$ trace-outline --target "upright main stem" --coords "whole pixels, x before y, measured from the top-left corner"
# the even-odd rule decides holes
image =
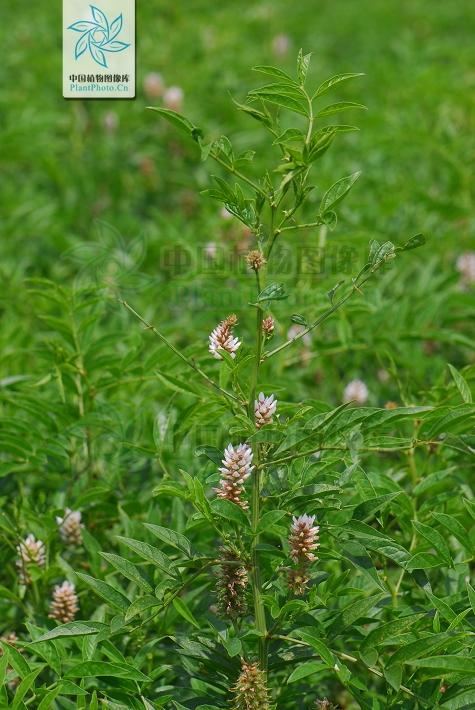
[[[259,462],[259,444],[254,444],[254,461],[255,467],[252,479],[251,521],[253,536],[251,553],[253,598],[254,602],[254,612],[256,628],[260,635],[259,640],[259,663],[262,670],[267,671],[267,630],[264,606],[262,600],[262,589],[259,554],[257,547],[259,540],[259,536],[257,532],[260,518],[260,499],[261,477]],[[254,407],[259,369],[262,351],[262,310],[258,305],[256,320],[256,358],[252,374],[248,410],[249,417],[254,421]],[[260,285],[259,276],[256,271],[257,289],[260,293]]]

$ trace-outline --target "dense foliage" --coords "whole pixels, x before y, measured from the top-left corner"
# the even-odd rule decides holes
[[[6,245],[0,392],[1,558],[1,707],[233,709],[348,708],[471,708],[475,702],[473,550],[475,545],[473,358],[473,294],[475,256],[462,247],[453,255],[438,243],[448,224],[464,231],[469,192],[464,166],[457,161],[457,126],[465,120],[449,102],[439,116],[442,145],[434,162],[420,157],[411,179],[417,190],[392,190],[391,159],[403,161],[405,127],[400,127],[400,146],[357,152],[354,140],[361,122],[370,147],[372,128],[360,101],[367,79],[347,72],[322,82],[320,64],[300,51],[296,67],[255,66],[259,82],[245,97],[240,81],[231,80],[234,103],[230,137],[221,136],[220,119],[205,114],[226,105],[218,99],[184,118],[179,91],[157,106],[156,76],[147,87],[154,114],[127,103],[119,111],[137,126],[139,173],[130,191],[128,167],[122,177],[107,167],[121,163],[115,111],[106,114],[97,167],[78,161],[72,176],[54,159],[41,158],[62,196],[60,202],[36,203],[45,187],[35,172],[14,196],[7,231],[23,218],[25,233],[51,223],[57,231],[20,253]],[[69,135],[79,158],[98,110],[78,102],[65,114],[77,122]],[[89,234],[93,191],[101,184],[87,172],[94,167],[105,178],[105,194],[94,194],[94,212],[102,217]],[[115,219],[109,208],[118,200],[130,201],[133,217]],[[210,69],[201,91],[215,98],[217,78]],[[21,148],[12,141],[6,164],[22,161]],[[148,237],[137,232],[153,220]],[[158,210],[147,205],[158,194]]]

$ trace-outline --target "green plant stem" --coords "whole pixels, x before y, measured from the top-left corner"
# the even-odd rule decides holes
[[[296,206],[287,212],[284,211],[284,215],[278,226],[274,229],[275,212],[278,205],[272,209],[271,214],[271,224],[270,233],[271,241],[266,256],[267,261],[271,254],[277,238],[282,231],[284,231],[284,226],[286,223],[293,215],[296,211]],[[282,196],[278,204],[280,205],[282,198]]]
[[[306,91],[305,92],[309,108],[309,119],[308,128],[306,136],[305,143],[308,146],[311,140],[313,129],[314,117],[312,100]]]
[[[143,324],[145,328],[151,331],[170,349],[184,362],[197,373],[210,385],[226,397],[241,404],[239,398],[222,388],[215,382],[198,366],[184,355],[164,336],[152,325],[136,312],[134,308],[124,300],[119,299],[119,302]]]
[[[254,407],[259,369],[261,361],[262,345],[263,340],[262,333],[262,317],[263,315],[261,307],[257,304],[256,323],[256,358],[251,377],[251,384],[248,405],[248,415],[253,424],[254,422]],[[261,290],[260,280],[258,271],[256,271],[256,278],[257,294],[259,294]]]
[[[397,609],[398,605],[398,598],[401,585],[405,575],[406,570],[403,568],[400,573],[396,583],[394,587],[391,591],[393,603],[394,608]],[[416,545],[417,540],[417,536],[415,532],[414,532],[410,543],[409,552],[413,552]],[[415,510],[414,515],[415,519],[417,518]]]
[[[260,635],[259,640],[259,663],[262,670],[267,672],[267,632],[265,612],[262,600],[262,587],[259,554],[257,547],[259,540],[259,536],[257,532],[260,518],[260,502],[261,472],[259,462],[259,447],[257,443],[254,447],[254,461],[255,467],[252,477],[251,521],[253,536],[251,549],[252,577],[252,586],[256,629]],[[254,407],[263,340],[262,333],[262,309],[258,305],[256,317],[256,356],[252,375],[248,406],[248,415],[253,424],[255,418]],[[256,269],[256,280],[257,294],[261,289],[259,274]]]
[[[84,386],[83,388],[83,379],[86,380],[86,372],[78,334],[76,324],[74,312],[70,309],[71,331],[76,352],[77,364],[77,373],[74,378],[78,399],[78,412],[81,419],[85,416],[86,412]],[[85,448],[87,467],[86,472],[89,479],[92,471],[92,446],[90,429],[86,426],[85,431]]]
[[[260,478],[261,474],[260,469],[256,467],[253,475],[252,496],[252,528],[254,535],[252,545],[252,580],[255,620],[256,628],[260,635],[259,642],[259,660],[261,669],[267,671],[267,632],[265,612],[262,600],[262,586],[260,568],[259,554],[256,548],[259,542],[259,536],[257,532],[260,516]]]
[[[287,231],[306,229],[322,226],[322,221],[315,221],[317,222],[303,224],[291,225],[284,227],[282,227],[279,231],[279,233]]]

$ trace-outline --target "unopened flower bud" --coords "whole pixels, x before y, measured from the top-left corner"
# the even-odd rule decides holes
[[[264,334],[266,338],[270,338],[273,335],[275,327],[275,322],[272,316],[267,316],[269,317],[264,318],[262,322],[262,329]]]

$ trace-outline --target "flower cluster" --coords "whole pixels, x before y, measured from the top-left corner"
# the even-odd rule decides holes
[[[184,93],[182,88],[178,86],[170,86],[164,91],[163,98],[164,105],[170,110],[177,112],[181,111],[183,107]]]
[[[56,517],[56,521],[59,527],[59,531],[62,539],[65,542],[72,545],[80,545],[82,542],[82,531],[83,525],[81,521],[81,511],[73,511],[68,508],[66,508],[64,517]]]
[[[272,418],[275,413],[277,405],[277,401],[273,394],[266,397],[262,392],[258,395],[258,399],[255,402],[255,422],[256,428],[260,428],[267,424],[272,422]]]
[[[246,254],[246,261],[249,267],[255,271],[259,270],[266,264],[266,260],[262,252],[258,250],[252,250]]]
[[[44,567],[46,562],[46,549],[45,545],[41,540],[37,540],[33,534],[29,534],[24,541],[20,542],[17,548],[18,557],[16,563],[19,575],[20,583],[24,585],[30,584],[32,580],[31,578],[30,571],[33,566]]]
[[[242,563],[240,554],[233,550],[221,548],[221,561],[217,585],[218,609],[221,615],[233,619],[241,618],[246,614],[247,608],[247,604],[246,593],[248,585],[248,574],[246,568]]]
[[[220,323],[212,332],[209,337],[209,352],[217,359],[223,359],[219,351],[222,350],[226,351],[234,358],[241,343],[238,338],[234,336],[232,330],[237,321],[237,318],[233,313]]]
[[[162,98],[165,107],[176,112],[180,112],[183,108],[184,94],[183,89],[178,86],[171,86],[167,87],[163,78],[159,73],[151,72],[145,76],[143,88],[147,98],[154,99]]]
[[[317,710],[338,710],[336,706],[327,699],[323,698],[316,701],[316,704]]]
[[[369,394],[368,389],[366,385],[362,380],[358,379],[354,379],[347,384],[344,390],[343,402],[349,402],[354,401],[358,404],[364,404],[368,399]]]
[[[262,320],[262,330],[265,337],[268,338],[272,337],[275,327],[275,322],[272,316],[268,316]]]
[[[143,87],[144,88],[144,92],[148,98],[160,98],[163,94],[165,90],[165,83],[162,75],[156,72],[151,72],[145,76]]]
[[[292,560],[297,564],[307,561],[314,562],[317,558],[313,551],[319,548],[319,526],[314,526],[315,516],[309,516],[304,514],[298,517],[293,517],[289,541]]]
[[[241,659],[242,669],[238,679],[232,690],[234,694],[233,710],[268,710],[270,708],[265,674],[259,667],[257,663],[248,661]]]
[[[456,267],[461,277],[462,285],[466,286],[475,283],[475,252],[463,252],[458,258],[456,263]]]
[[[28,534],[26,538],[18,544],[16,548],[18,556],[16,562],[20,584],[25,585],[29,585],[32,581],[32,577],[31,573],[34,567],[41,568],[45,566],[46,562],[46,546],[41,540],[37,540],[33,534]],[[66,508],[64,517],[57,516],[56,519],[60,535],[63,541],[71,545],[80,545],[82,542],[82,528],[84,527],[81,521],[81,512]]]
[[[288,570],[288,583],[291,590],[296,594],[300,595],[304,593],[309,579],[307,572],[308,564],[316,561],[317,557],[313,552],[319,548],[319,526],[314,525],[315,517],[304,514],[298,517],[293,517],[289,538],[290,552],[291,559],[297,568]]]
[[[76,594],[74,585],[67,581],[65,581],[60,585],[55,586],[51,603],[49,617],[63,623],[65,623],[73,621],[79,609],[78,603],[78,599]]]
[[[253,454],[251,447],[242,443],[234,448],[230,443],[224,452],[223,465],[219,469],[221,476],[219,488],[215,489],[219,498],[226,499],[235,503],[244,509],[248,508],[248,503],[242,500],[242,495],[244,491],[244,484],[251,474],[254,467],[252,464]]]

